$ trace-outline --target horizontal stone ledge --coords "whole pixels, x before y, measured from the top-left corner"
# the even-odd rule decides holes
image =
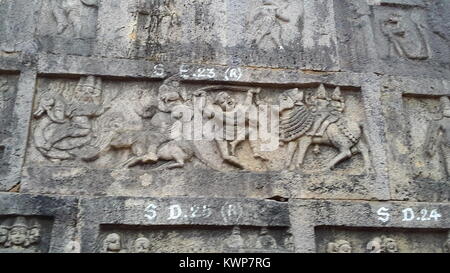
[[[450,74],[449,79],[435,78],[431,78],[423,77],[425,78],[410,77],[388,76],[382,78],[382,85],[386,92],[390,92],[390,90],[397,90],[406,95],[422,95],[435,96],[450,95]]]
[[[114,224],[144,226],[159,225],[204,225],[227,226],[239,225],[246,226],[261,226],[290,227],[288,204],[271,200],[232,198],[192,198],[184,197],[162,198],[99,197],[97,198],[82,198],[80,203],[81,217],[88,226],[97,226],[103,224]]]
[[[160,79],[166,77],[166,70],[162,64],[147,61],[139,60],[116,59],[110,58],[85,57],[81,56],[63,56],[44,54],[39,54],[38,63],[38,74],[45,74],[92,75],[118,77],[145,78]]]

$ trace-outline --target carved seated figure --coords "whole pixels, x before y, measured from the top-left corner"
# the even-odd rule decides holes
[[[99,117],[111,107],[108,105],[103,107],[102,92],[102,79],[92,76],[87,77],[82,77],[77,85],[71,101],[69,101],[61,95],[63,90],[59,90],[57,85],[54,90],[50,90],[43,94],[40,99],[38,108],[34,114],[35,118],[41,118],[34,131],[34,141],[37,149],[45,156],[49,158],[58,160],[73,159],[77,157],[87,160],[92,156],[92,154],[97,152],[97,148],[88,145],[93,138],[92,119]]]
[[[352,253],[352,249],[351,245],[348,241],[344,240],[337,240],[337,241],[329,243],[327,247],[327,253]]]

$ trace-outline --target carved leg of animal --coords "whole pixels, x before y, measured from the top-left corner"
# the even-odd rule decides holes
[[[288,155],[286,166],[289,170],[295,170],[294,158],[296,150],[298,146],[298,141],[292,141],[288,143],[288,148],[287,157]]]
[[[344,160],[351,157],[352,156],[352,152],[351,152],[350,148],[343,148],[337,156],[327,165],[327,169],[332,170],[337,164],[343,160]]]
[[[303,139],[299,140],[299,151],[298,151],[296,167],[300,168],[303,165],[307,150],[312,143],[312,138],[310,137],[304,137]]]
[[[267,161],[270,160],[258,152],[258,146],[256,141],[249,141],[252,152],[255,159],[260,159],[264,161]]]
[[[357,145],[358,150],[360,151],[363,157],[364,162],[364,166],[366,174],[368,174],[370,173],[372,169],[370,157],[369,152],[369,150],[366,144],[361,140],[360,140]]]

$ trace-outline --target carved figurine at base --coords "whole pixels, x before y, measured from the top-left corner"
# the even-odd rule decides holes
[[[240,229],[239,226],[234,226],[236,227],[233,227],[232,233],[224,242],[224,246],[226,249],[237,250],[244,248],[244,241],[241,235]]]
[[[141,238],[136,239],[133,246],[134,253],[149,253],[150,249],[150,242],[147,238],[143,237],[139,237]]]
[[[352,253],[352,247],[350,243],[348,241],[344,240],[336,240],[338,241],[328,243],[327,249],[327,253]]]
[[[123,249],[122,248],[121,236],[119,234],[115,233],[112,233],[108,235],[107,236],[103,242],[103,246],[102,251],[104,253],[123,253],[127,252]]]

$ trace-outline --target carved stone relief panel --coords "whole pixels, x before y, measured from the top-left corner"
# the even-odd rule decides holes
[[[101,226],[101,230],[97,244],[96,252],[109,253],[248,253],[282,253],[293,252],[293,247],[286,228],[248,227],[243,227],[237,226],[231,227],[209,226],[197,226],[193,227],[185,226],[159,226],[147,228],[140,227],[114,226],[107,226]]]
[[[274,182],[266,181],[270,188],[283,188],[287,180],[295,181],[300,185],[290,185],[286,195],[297,195],[300,186],[304,194],[322,194],[333,188],[336,194],[352,191],[362,195],[370,194],[370,181],[374,179],[367,126],[359,90],[337,86],[326,86],[322,84],[289,88],[213,85],[184,84],[174,78],[169,78],[162,83],[148,82],[123,82],[91,76],[85,76],[75,79],[41,78],[38,83],[25,175],[30,178],[25,189],[36,183],[56,183],[62,179],[70,179],[78,190],[94,175],[106,178],[100,183],[113,183],[122,188],[125,181],[133,181],[135,188],[143,187],[160,192],[153,183],[159,183],[169,177],[174,189],[192,184],[200,186],[207,177],[222,185],[223,173],[230,176],[230,184],[240,180],[240,172],[245,171],[251,183],[255,183],[262,174],[272,173]],[[40,190],[51,185],[40,185]],[[99,185],[100,191],[106,189]],[[304,178],[309,181],[301,183]]]
[[[363,1],[345,0],[335,2],[340,41],[340,53],[343,65],[357,70],[382,72],[397,75],[448,75],[449,67],[448,56],[450,49],[446,33],[438,26],[446,24],[445,16],[440,15],[439,8],[448,5],[442,1],[389,1]]]
[[[392,185],[395,193],[401,198],[411,198],[425,201],[440,201],[445,202],[449,200],[449,183],[448,136],[450,121],[448,117],[449,101],[448,81],[430,80],[420,82],[407,78],[393,78],[385,81],[385,86],[382,98],[384,110],[388,123],[387,135],[389,142],[391,168]]]
[[[37,34],[42,51],[58,54],[80,55],[87,56],[91,55],[97,35],[98,0],[44,0],[42,4],[38,21],[38,25]]]
[[[102,3],[99,13],[100,18],[98,55],[137,58],[144,58],[154,61],[201,63],[205,62],[226,65],[243,65],[298,68],[316,70],[325,69],[338,71],[338,59],[336,47],[336,35],[333,22],[332,1],[324,0],[310,2],[301,0],[279,0],[271,1],[263,0],[233,1],[203,0],[190,2],[175,0],[138,0],[130,1],[120,0],[113,3]]]
[[[316,236],[317,252],[322,253],[414,253],[442,253],[446,251],[447,230],[418,230],[413,229],[409,230],[395,229],[384,230],[372,229],[333,227],[319,227],[315,228]]]
[[[450,181],[450,109],[450,101],[448,96],[423,98],[411,97],[404,97],[405,116],[409,117],[408,127],[409,125],[408,135],[410,136],[411,150],[411,162],[415,177],[426,180],[443,181]]]
[[[26,253],[45,253],[49,251],[49,243],[51,239],[52,224],[53,222],[51,218],[45,218],[18,216],[0,216],[0,253],[15,253],[19,252]]]
[[[0,145],[0,175],[5,176],[10,169],[9,162],[9,155],[14,151],[13,142],[14,135],[13,130],[16,126],[15,116],[14,112],[16,101],[18,76],[13,74],[10,75],[6,74],[0,74]]]

